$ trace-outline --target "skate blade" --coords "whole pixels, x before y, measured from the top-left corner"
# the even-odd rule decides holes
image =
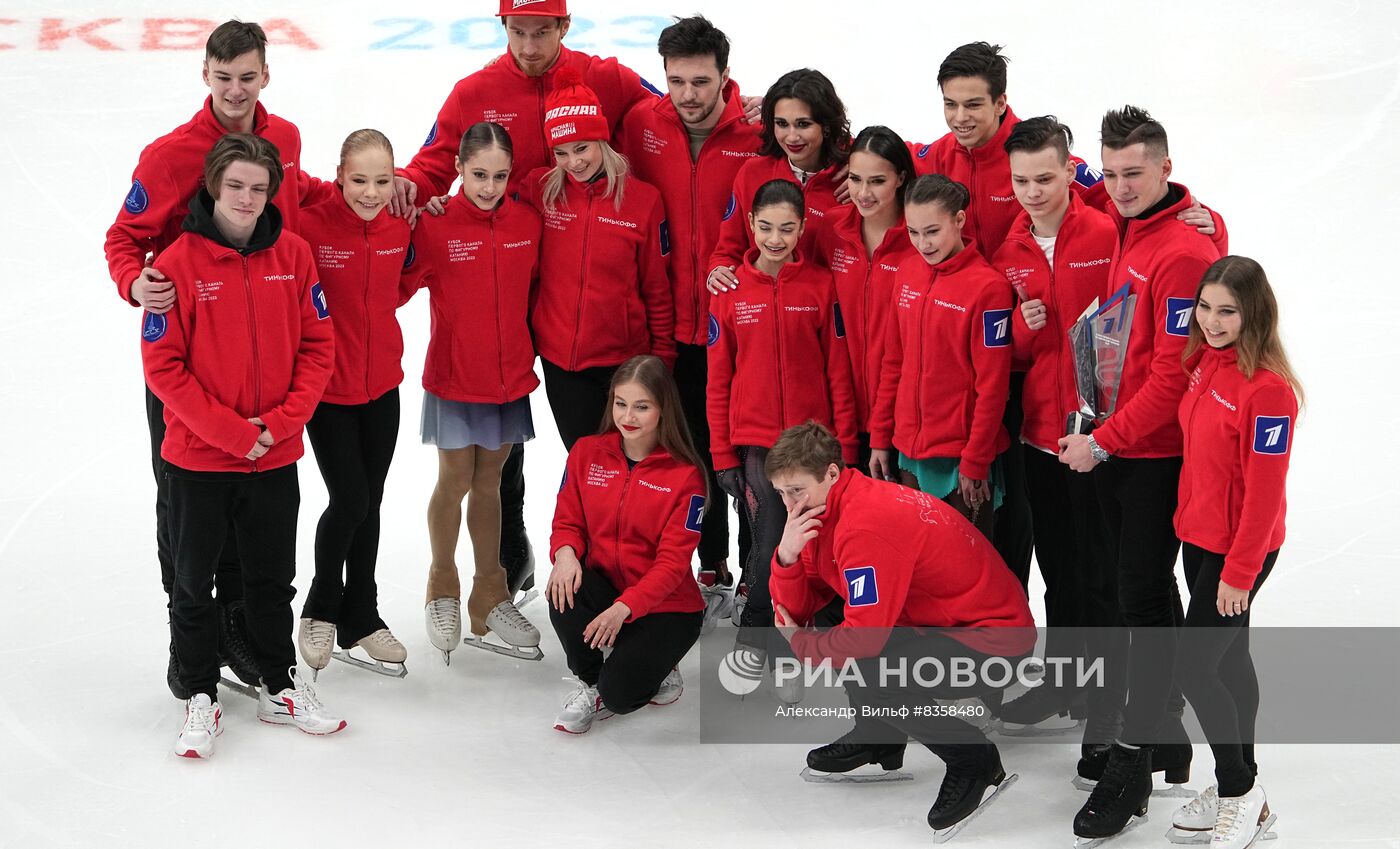
[[[962,820],[956,824],[947,828],[934,831],[933,842],[939,844],[949,841],[980,815],[1006,790],[1018,780],[1019,776],[1013,773],[1007,775],[991,794],[985,797],[978,807]]]
[[[1129,833],[1137,828],[1149,819],[1146,815],[1138,816],[1134,815],[1121,831],[1111,836],[1096,838],[1075,837],[1074,849],[1094,849]]]
[[[801,778],[810,783],[826,783],[830,784],[851,783],[857,784],[870,783],[877,783],[913,780],[913,776],[900,770],[887,770],[877,767],[878,772],[872,771],[860,772],[862,768],[844,773],[832,773],[817,771],[807,767],[800,772]]]
[[[1179,845],[1210,845],[1213,832],[1209,829],[1198,831],[1184,831],[1174,826],[1168,830],[1165,836],[1169,842]],[[1262,832],[1255,838],[1255,842],[1274,840],[1278,838],[1277,834],[1266,829],[1271,828],[1275,817],[1271,817],[1265,824]]]
[[[539,661],[543,659],[543,651],[537,646],[514,646],[493,642],[473,634],[469,634],[463,638],[463,644],[520,660],[531,661]]]
[[[522,608],[540,596],[538,588],[532,588],[528,590],[518,591],[512,603],[518,609]]]
[[[257,688],[242,683],[236,680],[222,675],[218,682],[228,689],[242,694],[255,700],[259,698]]]
[[[333,651],[330,657],[334,660],[381,675],[398,679],[406,678],[407,672],[406,665],[402,663],[395,663],[384,661],[379,661],[372,658],[364,659],[354,656],[351,649],[339,651]]]
[[[1000,724],[999,732],[1004,736],[1011,737],[1032,738],[1056,736],[1082,730],[1086,723],[1082,720],[1076,721],[1072,724],[1060,726],[1044,726],[1040,724],[1024,725],[1008,723],[1003,720]]]

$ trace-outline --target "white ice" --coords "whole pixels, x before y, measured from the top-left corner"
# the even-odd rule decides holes
[[[151,482],[138,347],[139,313],[116,298],[100,249],[143,145],[189,118],[204,98],[198,50],[140,50],[144,18],[291,19],[320,49],[274,45],[265,104],[302,127],[305,168],[329,178],[342,137],[362,125],[385,129],[406,159],[419,145],[451,85],[497,52],[451,44],[450,21],[491,16],[495,3],[244,3],[138,0],[117,4],[10,1],[0,17],[1,154],[8,200],[0,209],[0,391],[0,847],[240,846],[294,842],[338,847],[678,845],[921,846],[931,839],[923,819],[942,774],[931,755],[911,748],[912,783],[856,788],[811,786],[798,778],[804,747],[699,744],[696,656],[682,664],[688,690],[678,704],[612,720],[577,739],[551,730],[552,717],[571,685],[540,601],[525,610],[545,631],[546,660],[525,665],[463,647],[446,669],[427,645],[420,614],[428,553],[424,516],[436,459],[418,440],[419,375],[428,331],[424,297],[401,313],[407,340],[401,440],[386,494],[379,577],[382,614],[410,649],[409,677],[392,681],[335,664],[321,675],[320,692],[351,721],[346,733],[323,740],[256,723],[250,700],[224,697],[226,730],[214,761],[185,763],[167,752],[183,715],[163,684],[167,634],[154,550]],[[1289,541],[1253,616],[1256,625],[1393,625],[1400,584],[1397,358],[1395,267],[1386,257],[1396,235],[1400,12],[1388,2],[859,3],[843,13],[829,3],[689,3],[666,8],[636,0],[574,0],[576,17],[597,23],[566,42],[620,59],[654,81],[663,78],[654,49],[625,43],[648,28],[627,16],[705,12],[733,37],[732,71],[748,93],[761,93],[780,72],[803,65],[826,70],[850,107],[853,127],[885,122],[912,139],[931,140],[945,132],[934,79],[938,60],[956,44],[981,38],[1008,45],[1012,107],[1023,117],[1055,112],[1078,132],[1080,153],[1097,163],[1097,119],[1108,106],[1146,105],[1170,129],[1175,176],[1228,218],[1232,250],[1261,260],[1280,296],[1287,343],[1309,391],[1290,477]],[[1396,747],[1265,746],[1258,753],[1285,847],[1400,847],[1394,803],[1400,760]],[[1020,785],[956,840],[964,846],[1066,846],[1082,794],[1069,786],[1073,746],[1004,746]],[[534,404],[539,438],[529,447],[529,529],[543,550],[563,455],[541,392]],[[300,590],[309,583],[313,529],[326,497],[310,456],[301,463]],[[103,51],[73,36],[43,47],[42,30],[116,17],[94,33],[119,49]],[[1157,801],[1149,825],[1119,841],[1123,849],[1160,845],[1172,806]],[[488,45],[499,31],[487,20],[462,30],[468,40]],[[408,32],[420,49],[370,49],[371,44]],[[1209,782],[1210,751],[1198,747],[1194,787]],[[705,638],[708,645],[733,639],[727,625]]]

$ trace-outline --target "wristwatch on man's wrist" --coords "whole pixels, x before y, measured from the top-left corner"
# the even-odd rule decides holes
[[[1099,462],[1106,462],[1110,460],[1110,454],[1098,444],[1094,436],[1091,433],[1087,438],[1087,443],[1094,459]]]

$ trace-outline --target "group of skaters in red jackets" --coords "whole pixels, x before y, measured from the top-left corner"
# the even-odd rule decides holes
[[[508,52],[455,85],[422,148],[402,167],[383,132],[359,129],[345,138],[334,182],[303,173],[298,131],[258,102],[269,79],[264,34],[256,24],[228,21],[209,36],[203,72],[211,95],[193,119],[145,148],[105,249],[120,296],[144,309],[141,335],[157,499],[157,540],[171,626],[168,686],[187,706],[176,754],[208,758],[223,727],[217,687],[225,665],[258,697],[258,719],[327,735],[347,726],[297,670],[296,653],[316,672],[335,659],[401,677],[408,651],[379,616],[375,578],[382,496],[399,428],[403,341],[395,310],[426,288],[432,324],[423,374],[422,442],[437,446],[440,470],[429,504],[425,628],[446,661],[463,639],[457,548],[464,520],[474,556],[465,642],[521,659],[541,658],[540,633],[516,605],[534,585],[534,553],[523,528],[524,444],[535,436],[528,398],[541,382],[568,455],[549,541],[549,617],[578,683],[554,725],[581,734],[597,720],[681,697],[680,659],[727,613],[739,627],[729,663],[760,672],[785,656],[816,664],[941,655],[1025,660],[1036,647],[1026,585],[1033,551],[1046,585],[1047,653],[1101,659],[1107,684],[1087,689],[1050,681],[1008,702],[988,683],[963,691],[849,688],[853,707],[975,697],[1012,729],[1064,715],[1087,716],[1078,775],[1094,788],[1073,826],[1083,841],[1113,837],[1145,813],[1155,771],[1185,782],[1192,754],[1181,717],[1189,700],[1213,745],[1217,782],[1176,813],[1174,832],[1247,847],[1272,825],[1251,745],[1258,698],[1245,627],[1284,538],[1285,479],[1301,391],[1279,342],[1277,304],[1260,265],[1227,253],[1224,221],[1174,181],[1165,128],[1138,106],[1109,110],[1101,125],[1102,178],[1071,152],[1072,133],[1052,115],[1019,120],[1006,103],[1006,58],[984,41],[954,49],[937,72],[949,133],[931,144],[909,143],[883,125],[852,132],[832,82],[815,69],[789,71],[756,100],[729,78],[728,39],[702,16],[679,19],[659,36],[668,94],[659,96],[626,66],[563,47],[570,23],[564,0],[501,1]],[[928,821],[946,839],[1010,785],[997,748],[974,723],[945,716],[859,720],[849,734],[808,754],[809,769],[830,777],[874,765],[896,769],[912,736],[948,764]],[[1094,303],[1135,296],[1115,406],[1089,428],[1065,426],[1081,405],[1068,330]],[[303,427],[330,495],[316,530],[315,573],[296,627],[291,610]],[[742,569],[730,571],[726,497],[739,507]],[[1175,587],[1179,553],[1191,598],[1184,606]],[[950,636],[910,628],[975,628]]]

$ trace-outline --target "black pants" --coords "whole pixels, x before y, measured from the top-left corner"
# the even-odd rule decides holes
[[[596,687],[605,706],[615,714],[629,713],[646,705],[656,694],[662,682],[698,640],[704,612],[682,613],[653,613],[624,624],[615,639],[611,654],[605,661],[601,650],[592,648],[582,638],[588,624],[616,601],[619,593],[602,573],[585,565],[580,586],[574,595],[574,606],[561,612],[549,605],[551,622],[563,648],[569,669],[584,683]]]
[[[1028,587],[1029,575],[1034,538],[1033,507],[1027,492],[1027,474],[1023,461],[1023,453],[1020,437],[1024,415],[1022,401],[1022,391],[1025,380],[1025,372],[1012,372],[1008,400],[1002,421],[1011,437],[1011,446],[1000,455],[1005,489],[1002,504],[995,512],[992,539],[995,548],[1024,588]]]
[[[306,427],[330,500],[318,523],[315,544],[315,574],[300,615],[337,624],[337,643],[346,649],[373,632],[386,627],[378,612],[375,574],[380,534],[380,509],[386,478],[394,454],[400,421],[399,389],[395,388],[363,406],[320,403]]]
[[[1121,621],[1127,627],[1130,643],[1126,660],[1128,699],[1123,711],[1123,741],[1132,744],[1157,742],[1169,701],[1180,703],[1179,690],[1173,700],[1173,680],[1166,671],[1174,668],[1177,632],[1185,617],[1174,573],[1179,546],[1172,522],[1176,506],[1181,457],[1145,459],[1116,458],[1098,465],[1093,472],[1107,552],[1116,566],[1117,591]]]
[[[748,600],[742,614],[737,643],[754,648],[763,648],[771,657],[784,641],[780,639],[775,640],[773,604],[769,584],[772,558],[780,540],[786,520],[786,512],[781,498],[769,481],[764,468],[769,449],[751,446],[741,446],[738,451],[744,480],[744,502],[742,506],[748,513],[752,540],[744,570],[748,587]]]
[[[973,649],[955,639],[947,632],[908,628],[894,629],[880,656],[856,661],[861,673],[861,683],[848,679],[845,686],[851,707],[857,711],[854,742],[875,743],[904,743],[909,737],[918,741],[949,765],[973,767],[983,763],[991,746],[982,730],[957,716],[945,715],[938,711],[915,711],[919,708],[934,707],[934,700],[963,699],[977,697],[997,705],[1004,688],[982,682],[970,687],[953,687],[953,676],[945,674],[940,682],[925,686],[912,675],[916,665],[934,658],[950,671],[953,658],[969,658],[978,669],[992,656]],[[910,674],[903,679],[881,677],[881,662],[886,669],[906,669]],[[1006,658],[1013,671],[1024,655]],[[890,716],[886,711],[909,708],[906,716]],[[929,670],[924,678],[935,677]]]
[[[514,443],[503,466],[500,493],[502,512],[500,556],[502,563],[517,570],[524,568],[525,547],[521,541],[527,539],[524,516],[525,482],[523,467],[524,457],[524,443]],[[513,587],[518,583],[516,575],[508,568],[508,580]]]
[[[1225,556],[1183,543],[1182,559],[1191,599],[1179,642],[1174,677],[1195,711],[1212,748],[1220,796],[1241,796],[1252,788],[1257,769],[1254,753],[1255,725],[1259,703],[1259,686],[1249,647],[1249,610],[1232,617],[1219,615],[1216,602]],[[1279,552],[1275,549],[1266,556],[1249,595],[1251,608],[1257,593],[1272,570]]]
[[[616,366],[592,367],[577,371],[569,371],[541,358],[546,393],[557,428],[568,452],[581,437],[597,433],[609,400],[609,387]]]
[[[693,442],[706,466],[709,482],[710,500],[702,522],[701,534],[698,550],[701,565],[703,569],[728,558],[728,499],[715,478],[710,448],[710,431],[707,414],[707,386],[708,364],[706,347],[677,342],[677,356],[674,373],[681,403]]]
[[[169,521],[169,488],[164,472],[165,462],[161,456],[161,448],[166,431],[163,402],[146,386],[145,390],[146,410],[150,438],[152,467],[157,486],[156,513],[156,529],[157,551],[163,589],[166,593],[168,610],[175,577]],[[244,594],[236,540],[231,529],[221,549],[215,575],[215,591],[219,604],[225,605],[242,598]]]
[[[1020,445],[1025,476],[1025,490],[1033,520],[1034,553],[1044,582],[1047,636],[1045,655],[1059,657],[1076,656],[1084,650],[1082,626],[1086,625],[1084,610],[1089,585],[1090,551],[1081,547],[1081,541],[1088,538],[1097,522],[1089,476],[1072,471],[1054,456],[1029,445]],[[1116,598],[1111,598],[1112,607],[1116,610]]]
[[[242,558],[248,640],[264,684],[276,693],[292,685],[289,670],[296,662],[292,640],[296,529],[300,498],[296,466],[292,465],[270,472],[233,478],[185,477],[190,473],[168,469],[170,531],[175,572],[171,611],[172,627],[182,682],[190,693],[204,693],[216,700],[219,675],[219,614],[212,595],[216,567],[224,540],[230,532],[236,537]]]

